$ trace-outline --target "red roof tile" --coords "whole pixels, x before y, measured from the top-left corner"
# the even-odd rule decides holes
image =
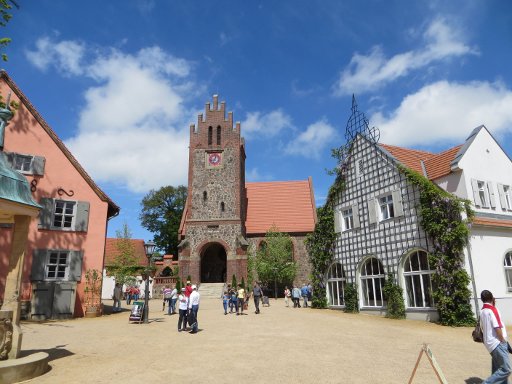
[[[462,146],[461,144],[438,154],[434,154],[430,152],[405,148],[383,144],[379,145],[387,151],[397,160],[405,166],[423,175],[424,175],[424,170],[421,164],[422,160],[428,177],[431,180],[447,175],[451,172],[451,163]]]
[[[303,181],[265,182],[256,182],[246,183],[248,206],[247,210],[246,231],[248,235],[255,234],[264,234],[275,224],[281,232],[294,233],[313,232],[316,221],[316,209],[312,187],[309,180]]]
[[[111,265],[115,262],[115,258],[119,253],[117,243],[119,239],[117,238],[106,238],[105,255],[105,265]],[[130,239],[131,243],[133,244],[135,257],[136,257],[138,261],[138,265],[142,266],[146,266],[148,262],[145,253],[144,240],[140,239]]]
[[[497,227],[508,228],[512,228],[512,219],[510,220],[494,219],[489,218],[475,217],[472,223],[474,225],[486,226]]]

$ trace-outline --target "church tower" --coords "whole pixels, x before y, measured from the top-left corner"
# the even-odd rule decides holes
[[[179,269],[182,279],[190,275],[193,282],[230,282],[233,273],[240,282],[241,276],[246,277],[247,259],[247,243],[245,231],[245,222],[247,202],[245,188],[245,157],[244,140],[241,136],[239,121],[233,127],[233,113],[229,112],[226,119],[225,102],[218,103],[218,95],[213,95],[213,106],[208,102],[205,107],[205,114],[199,114],[197,126],[191,125],[190,130],[188,189],[188,196],[179,232],[180,241],[179,250]]]

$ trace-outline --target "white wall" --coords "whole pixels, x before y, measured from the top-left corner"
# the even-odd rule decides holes
[[[113,292],[115,285],[115,280],[112,276],[107,276],[105,268],[103,271],[103,281],[101,299],[112,299]],[[137,284],[141,293],[141,298],[144,298],[145,283],[141,275],[136,276]],[[154,279],[150,278],[149,286],[150,294],[149,298],[153,297],[151,293],[153,288],[153,280]],[[123,292],[126,287],[123,285]]]

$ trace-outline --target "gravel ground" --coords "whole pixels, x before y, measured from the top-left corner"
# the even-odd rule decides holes
[[[283,300],[273,300],[256,315],[252,303],[244,316],[224,315],[221,300],[203,299],[199,311],[199,333],[177,332],[177,315],[164,315],[160,299],[150,301],[150,324],[135,324],[128,321],[129,311],[126,305],[123,312],[103,316],[99,318],[22,324],[24,334],[22,348],[23,355],[41,351],[49,352],[51,370],[43,376],[27,381],[31,383],[149,383],[154,384],[174,382],[181,383],[408,383],[423,343],[428,343],[437,361],[449,383],[478,383],[489,374],[491,361],[483,346],[472,341],[470,328],[451,328],[418,321],[394,320],[359,314],[346,314],[340,311],[286,308]],[[425,355],[421,360],[413,383],[436,383],[437,379]]]

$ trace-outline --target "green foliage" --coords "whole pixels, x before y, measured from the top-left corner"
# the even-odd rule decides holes
[[[475,320],[470,304],[471,292],[469,288],[470,278],[464,267],[464,248],[467,244],[469,232],[468,224],[473,220],[474,213],[468,200],[461,199],[448,193],[421,175],[406,168],[400,167],[401,172],[405,174],[408,180],[420,189],[420,208],[421,224],[433,242],[433,251],[429,256],[429,262],[436,272],[431,279],[434,287],[433,297],[439,314],[441,324],[452,326],[469,326],[474,324]]]
[[[179,277],[178,276],[176,283],[176,288],[179,294],[180,293],[181,293],[182,282],[181,281]]]
[[[357,287],[356,285],[352,283],[348,283],[345,287],[344,292],[344,297],[345,305],[344,312],[349,313],[358,313],[359,311],[359,304]]]
[[[237,285],[237,280],[235,274],[233,274],[232,278],[231,287],[234,289],[236,289]]]
[[[135,254],[134,246],[131,240],[131,232],[127,224],[124,222],[122,229],[116,231],[117,239],[116,246],[117,244],[117,253],[112,264],[107,266],[108,272],[115,278],[115,282],[121,284],[133,285],[135,282],[135,276],[140,272],[142,268],[139,264]]]
[[[187,281],[192,282],[191,275],[189,275],[191,274],[187,275]]]
[[[243,289],[246,290],[247,293],[247,286],[246,288],[244,277],[242,276],[241,284]]]
[[[152,190],[143,198],[141,203],[142,209],[139,218],[143,227],[154,234],[154,239],[157,248],[163,251],[167,254],[171,254],[175,256],[178,254],[178,232],[187,196],[187,187],[183,186],[174,187],[172,186],[165,186],[157,190]]]
[[[0,27],[6,27],[8,22],[13,17],[10,11],[12,8],[12,4],[19,8],[16,2],[7,0],[0,0]],[[5,37],[0,39],[0,50],[6,48],[10,43],[12,39]],[[6,54],[2,52],[1,56],[3,61],[7,61],[8,59]]]
[[[251,245],[248,252],[247,259],[247,274],[248,286],[252,286],[253,282],[255,281],[256,261],[256,257],[254,248],[252,244]]]
[[[291,238],[288,234],[280,232],[276,226],[272,226],[267,232],[265,236],[265,240],[257,251],[254,262],[256,271],[258,276],[258,279],[268,285],[273,282],[288,283],[294,281],[297,271],[297,264],[293,259],[292,243]]]
[[[385,283],[383,289],[384,296],[387,302],[387,312],[386,317],[396,319],[403,319],[406,317],[405,306],[403,295],[403,290],[395,281],[392,274],[389,272]]]
[[[333,259],[333,247],[336,236],[334,228],[334,212],[331,204],[327,204],[317,209],[317,223],[313,232],[307,235],[305,242],[309,255],[309,259],[312,269],[311,273],[313,290],[312,305],[313,308],[327,308],[327,302],[325,284],[325,275]]]

